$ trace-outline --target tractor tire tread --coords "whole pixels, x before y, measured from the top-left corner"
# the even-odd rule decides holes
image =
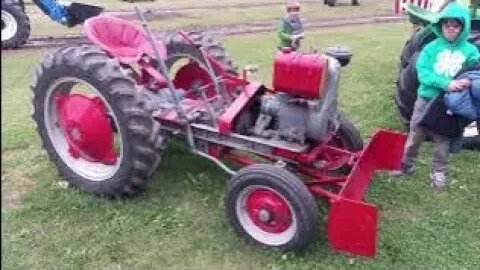
[[[63,47],[54,52],[45,56],[42,62],[35,71],[35,77],[31,85],[34,110],[32,117],[37,125],[37,130],[42,140],[42,144],[59,170],[62,176],[74,186],[101,197],[116,198],[133,196],[145,190],[149,178],[159,163],[162,154],[157,151],[164,149],[164,145],[158,142],[160,137],[165,142],[161,129],[153,129],[155,119],[151,118],[151,112],[142,107],[144,103],[138,93],[140,89],[130,77],[124,75],[125,73],[117,61],[112,60],[107,54],[97,47],[92,45]],[[78,78],[95,86],[111,107],[118,120],[118,124],[122,132],[124,155],[121,161],[120,167],[112,177],[103,181],[92,181],[79,175],[65,164],[56,151],[46,132],[44,114],[44,101],[47,90],[54,82],[60,78],[69,76]]]

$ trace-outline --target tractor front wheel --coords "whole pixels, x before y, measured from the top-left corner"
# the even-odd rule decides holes
[[[314,238],[316,231],[317,207],[314,198],[302,181],[288,170],[271,165],[262,164],[246,166],[236,174],[228,184],[226,202],[227,215],[236,232],[246,238],[247,242],[253,243],[265,248],[277,248],[283,251],[300,251],[306,248]]]
[[[165,137],[161,135],[159,125],[152,117],[150,112],[145,108],[146,98],[138,87],[119,63],[97,47],[84,45],[80,47],[65,47],[45,56],[37,69],[35,78],[31,87],[34,95],[33,103],[34,109],[33,118],[36,122],[38,131],[45,149],[63,177],[72,185],[93,194],[110,198],[134,195],[144,190],[148,180],[160,161],[160,156],[165,144]]]

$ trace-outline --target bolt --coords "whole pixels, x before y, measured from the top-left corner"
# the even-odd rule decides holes
[[[258,216],[260,220],[260,221],[265,222],[266,222],[270,221],[271,217],[271,215],[269,211],[265,209],[261,209],[259,212]]]
[[[77,128],[73,128],[70,133],[72,137],[73,140],[78,141],[81,139],[81,134],[79,129]]]

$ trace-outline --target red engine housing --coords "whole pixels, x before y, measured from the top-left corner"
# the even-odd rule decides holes
[[[274,65],[273,84],[274,91],[289,93],[299,97],[310,99],[317,99],[323,97],[324,87],[327,80],[327,70],[328,72],[327,58],[321,55],[313,53],[309,54],[291,51],[289,52],[279,51],[276,56]]]

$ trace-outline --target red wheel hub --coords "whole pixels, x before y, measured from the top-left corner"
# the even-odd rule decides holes
[[[60,125],[63,131],[69,147],[69,153],[75,158],[82,158],[89,161],[98,162],[109,165],[115,164],[117,160],[117,155],[114,149],[114,137],[111,120],[107,115],[108,111],[102,99],[98,97],[89,97],[79,94],[73,94],[69,95],[57,95],[55,99],[57,106],[57,111]]]
[[[270,233],[282,233],[290,227],[292,223],[292,215],[288,203],[281,197],[273,191],[265,189],[258,189],[250,193],[246,201],[246,208],[249,216],[253,223],[263,230]]]
[[[173,82],[176,88],[188,90],[195,86],[200,86],[211,85],[207,88],[206,95],[209,98],[215,96],[216,94],[215,88],[211,79],[208,73],[205,69],[201,68],[197,62],[189,61],[191,62],[183,66],[178,70],[176,74]],[[194,93],[190,93],[185,97],[195,99],[200,99]]]

